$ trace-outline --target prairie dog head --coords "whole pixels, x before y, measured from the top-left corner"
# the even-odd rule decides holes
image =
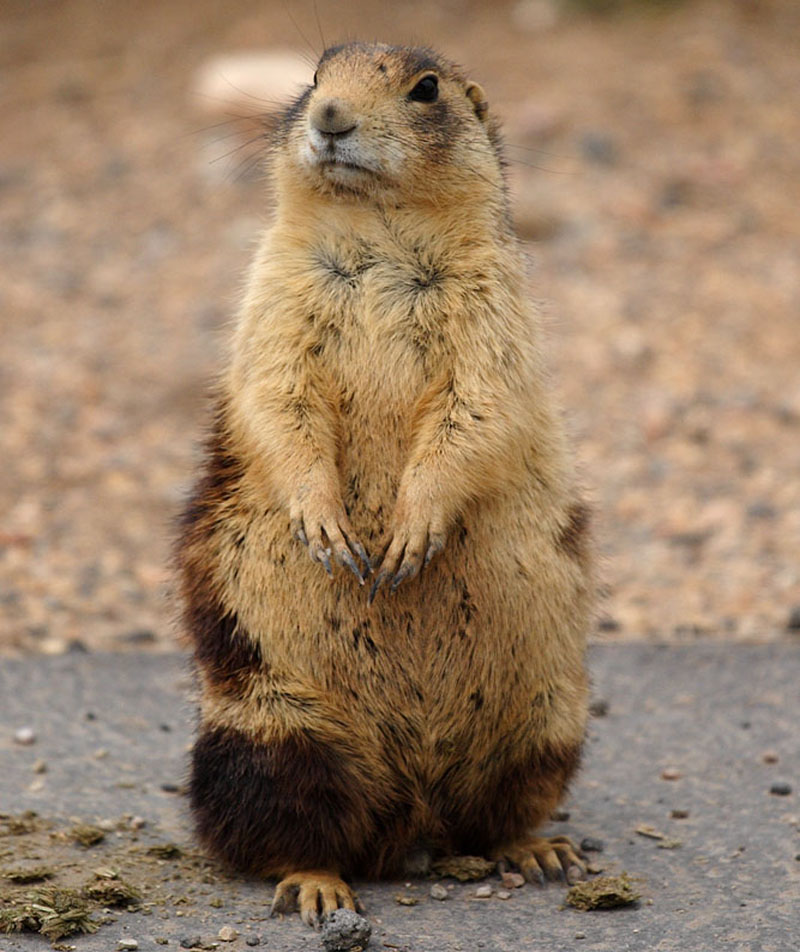
[[[313,83],[286,112],[276,166],[277,176],[300,176],[307,187],[344,198],[383,200],[392,203],[420,202],[438,204],[468,194],[503,188],[497,136],[481,86],[465,79],[454,65],[428,49],[352,43],[328,49],[319,61]]]

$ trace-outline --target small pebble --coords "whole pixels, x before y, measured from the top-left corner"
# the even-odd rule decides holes
[[[598,630],[602,632],[614,632],[619,631],[621,626],[618,620],[610,616],[606,616],[599,619],[597,623]]]
[[[246,945],[252,947],[259,946],[261,940],[257,934],[250,934],[245,937],[245,941]]]
[[[566,878],[569,885],[573,885],[581,881],[584,877],[583,873],[580,867],[575,865],[570,865],[566,873]]]
[[[188,949],[195,948],[201,945],[202,940],[200,935],[192,937],[182,937],[180,940],[180,947]]]
[[[180,786],[176,784],[172,783],[163,783],[159,786],[161,791],[167,793],[180,793]]]
[[[580,845],[580,849],[584,852],[603,852],[605,843],[601,839],[589,836],[582,839]]]
[[[130,825],[131,829],[136,830],[140,829],[147,825],[147,821],[140,816],[135,816],[130,820]]]
[[[504,888],[509,889],[521,888],[525,883],[525,877],[519,873],[507,872],[502,874],[501,880]]]
[[[661,779],[669,781],[679,780],[683,777],[683,773],[679,769],[670,767],[671,768],[665,768],[661,773]]]
[[[670,811],[670,817],[674,819],[684,819],[688,818],[690,814],[688,809],[677,808]]]
[[[37,739],[35,732],[31,727],[25,726],[15,731],[14,736],[14,742],[23,746],[28,746],[34,744]]]
[[[589,710],[592,717],[601,718],[607,716],[609,711],[609,702],[604,699],[597,699],[590,703]]]
[[[779,757],[778,753],[773,750],[768,750],[763,753],[761,758],[763,762],[769,764],[773,764],[779,762]]]
[[[778,796],[789,796],[792,792],[792,787],[788,782],[782,781],[777,781],[771,785],[769,793]]]
[[[491,897],[493,893],[493,889],[491,885],[485,884],[476,888],[476,889],[474,894],[475,898],[483,899]]]
[[[787,623],[787,630],[792,631],[800,631],[800,604],[791,609]]]
[[[557,809],[552,812],[550,817],[553,822],[567,822],[570,818],[570,812],[562,809]]]
[[[133,939],[119,939],[117,948],[120,950],[134,950],[138,949],[138,942]]]
[[[449,898],[449,894],[446,888],[442,884],[436,883],[430,887],[430,894],[433,899],[443,901]]]
[[[218,932],[219,939],[224,942],[231,942],[235,940],[239,934],[237,930],[230,926],[222,926]]]
[[[33,773],[41,774],[47,772],[48,767],[46,762],[42,759],[37,759],[32,766]]]
[[[358,948],[363,949],[368,945],[372,930],[370,923],[362,916],[348,909],[336,909],[327,919],[322,929],[321,936],[322,945],[327,952],[349,952]]]
[[[505,889],[500,889],[497,893],[497,898],[501,900],[507,900],[511,898],[512,893]]]
[[[586,132],[582,137],[580,143],[580,148],[583,155],[587,160],[597,165],[612,166],[618,161],[618,150],[612,137],[605,132]]]
[[[586,938],[586,934],[582,932],[576,932],[574,936],[576,940],[584,939]]]

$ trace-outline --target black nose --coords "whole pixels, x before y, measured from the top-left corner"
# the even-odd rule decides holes
[[[319,103],[313,108],[310,118],[311,124],[316,130],[324,135],[334,137],[343,137],[354,131],[357,126],[357,122],[351,109],[347,103],[336,99],[327,99]]]

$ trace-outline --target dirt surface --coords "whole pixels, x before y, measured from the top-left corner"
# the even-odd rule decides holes
[[[532,293],[543,302],[554,382],[571,422],[586,483],[595,501],[607,596],[599,626],[602,638],[785,638],[792,608],[800,605],[800,220],[800,7],[793,0],[690,2],[606,18],[560,12],[556,2],[402,4],[401,15],[378,3],[317,4],[319,22],[327,42],[350,36],[431,43],[468,66],[506,122],[512,184],[521,231],[532,240]],[[167,572],[169,525],[189,482],[203,418],[203,395],[217,367],[256,232],[269,214],[269,196],[253,162],[256,143],[218,163],[211,156],[246,143],[244,128],[190,95],[196,72],[214,54],[273,48],[322,48],[313,4],[247,0],[120,4],[7,0],[1,7],[3,136],[0,140],[2,459],[0,474],[0,650],[60,652],[70,647],[167,649],[174,645]]]

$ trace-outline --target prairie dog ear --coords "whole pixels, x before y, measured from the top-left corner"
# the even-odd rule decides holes
[[[475,113],[481,122],[485,121],[488,115],[489,108],[484,89],[478,83],[470,82],[466,88],[466,94],[472,103],[474,108]]]

